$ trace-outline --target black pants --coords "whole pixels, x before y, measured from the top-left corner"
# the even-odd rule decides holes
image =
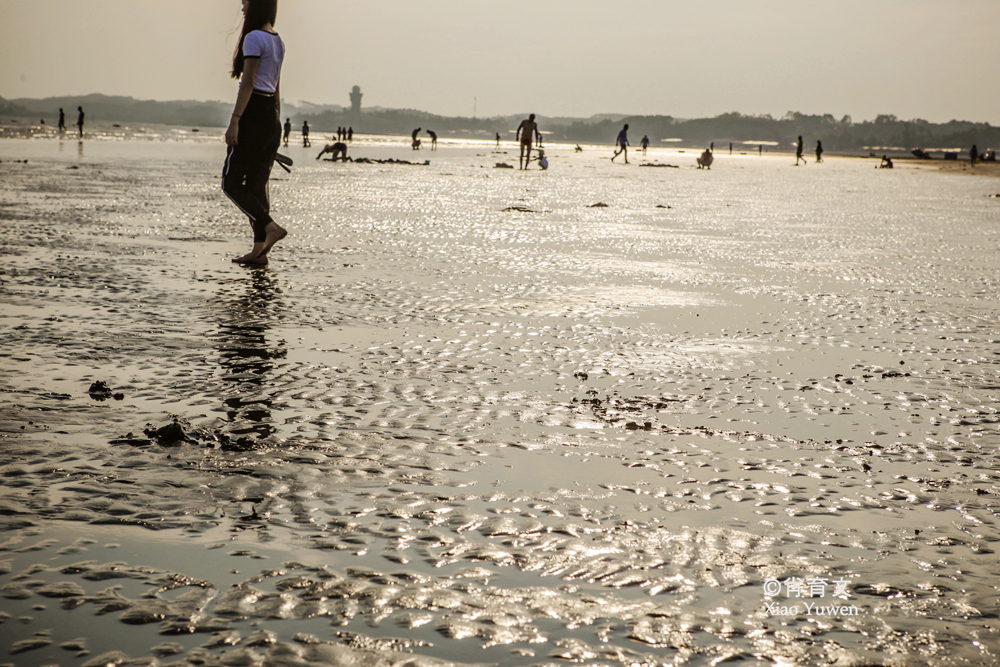
[[[229,146],[223,173],[222,188],[226,195],[248,216],[254,232],[254,242],[262,242],[266,240],[265,226],[273,220],[269,213],[268,181],[276,153],[280,145],[281,129],[276,97],[260,95],[255,93],[251,97],[240,119],[237,146]]]

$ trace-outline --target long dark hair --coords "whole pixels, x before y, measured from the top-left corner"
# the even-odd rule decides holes
[[[237,48],[233,58],[233,62],[231,74],[234,79],[240,78],[244,68],[244,60],[243,43],[246,36],[249,32],[260,29],[269,22],[272,26],[276,23],[277,5],[277,0],[249,0],[249,2]]]

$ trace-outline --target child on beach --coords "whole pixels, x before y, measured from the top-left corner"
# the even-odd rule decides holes
[[[267,255],[273,246],[287,235],[286,230],[277,224],[269,214],[268,180],[281,139],[278,87],[285,46],[273,27],[276,18],[277,0],[242,0],[244,21],[238,46],[233,60],[232,77],[240,79],[239,91],[230,124],[225,135],[228,150],[223,172],[222,190],[248,217],[253,230],[253,247],[249,253],[232,261],[240,264],[262,266],[268,263]]]

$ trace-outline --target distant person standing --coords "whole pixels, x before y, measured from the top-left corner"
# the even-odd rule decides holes
[[[353,135],[354,133],[353,128],[352,126],[347,129],[346,137],[347,135],[347,139],[348,143],[353,141]]]
[[[759,156],[762,156],[762,143],[758,148]]]
[[[427,130],[426,133],[430,136],[431,140],[431,151],[435,151],[437,147],[437,136],[435,132],[431,130]]]
[[[732,155],[733,147],[733,142],[729,142],[729,154]]]
[[[822,144],[818,139],[815,151],[816,155],[816,162],[821,164],[822,160],[822,155],[824,151]]]
[[[619,148],[611,158],[612,163],[618,155],[624,153],[624,160],[625,164],[628,164],[627,155],[627,146],[629,145],[627,136],[627,132],[629,128],[629,124],[625,124],[616,139],[616,146]]]
[[[499,133],[496,133],[496,147],[499,148],[500,146],[501,137]]]
[[[520,150],[519,165],[522,170],[526,169],[531,159],[532,141],[540,136],[535,118],[535,114],[531,113],[528,119],[522,120],[517,129],[516,134],[519,138]]]
[[[290,135],[292,130],[292,126],[290,120],[290,118],[286,118],[286,121],[284,125],[283,140],[284,145],[286,148],[289,144]]]
[[[310,130],[309,125],[307,119],[303,124],[301,132],[302,133],[303,147],[310,147],[311,145],[309,134]]]
[[[974,167],[980,156],[976,145],[974,144],[970,150],[970,164]]]
[[[60,108],[59,111],[58,130],[60,134],[64,134],[67,129],[65,121],[65,113],[63,108]]]
[[[800,160],[805,164],[807,163],[803,155],[803,139],[801,135],[798,138],[796,153],[796,166],[798,166]]]
[[[228,148],[223,174],[222,189],[248,218],[253,229],[253,248],[249,253],[232,261],[242,264],[260,266],[268,264],[268,253],[275,244],[285,238],[287,231],[277,224],[270,215],[268,180],[281,139],[280,102],[277,93],[285,47],[279,35],[274,30],[278,0],[243,0],[244,20],[231,71],[232,77],[240,80],[236,103],[225,137]]]
[[[647,135],[644,135],[641,141],[642,154],[645,155],[650,141]]]
[[[78,116],[76,126],[78,127],[79,137],[82,138],[83,136],[83,131],[85,116],[82,106],[78,106]]]

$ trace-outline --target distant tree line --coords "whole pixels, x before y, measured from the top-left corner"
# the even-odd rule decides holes
[[[920,119],[903,121],[892,115],[880,115],[873,121],[853,122],[849,115],[837,120],[831,115],[807,115],[792,111],[777,120],[769,115],[753,116],[732,112],[712,118],[684,120],[663,116],[629,116],[615,122],[605,120],[598,123],[577,121],[562,129],[559,138],[566,141],[611,143],[624,122],[630,124],[630,138],[648,135],[653,145],[678,138],[683,146],[707,146],[714,142],[717,150],[728,149],[729,141],[746,149],[757,143],[768,142],[786,150],[794,145],[798,136],[802,135],[810,148],[820,139],[827,151],[851,152],[879,147],[890,147],[908,151],[915,148],[934,149],[967,148],[977,143],[980,149],[1000,146],[1000,128],[989,124],[955,120],[939,125]]]
[[[947,123],[932,123],[922,119],[902,120],[893,115],[878,115],[873,121],[853,122],[850,116],[814,115],[790,112],[780,118],[731,112],[711,118],[679,119],[666,115],[646,116],[604,115],[585,119],[537,117],[545,139],[575,143],[601,143],[611,145],[624,122],[630,124],[630,137],[635,145],[646,134],[653,145],[706,146],[714,142],[717,150],[727,150],[729,142],[744,150],[753,150],[759,142],[787,150],[793,146],[798,135],[802,135],[810,149],[820,139],[827,151],[854,152],[878,148],[897,148],[902,150],[955,148],[966,149],[976,143],[981,150],[1000,147],[1000,128],[989,124],[954,120]],[[337,127],[352,127],[356,133],[406,135],[416,128],[432,129],[441,137],[449,136],[492,139],[498,132],[503,140],[514,140],[513,131],[527,114],[485,118],[449,117],[408,109],[368,109],[356,114],[338,105],[285,105],[281,117],[290,117],[296,129],[307,119],[314,133],[334,133]],[[162,102],[98,95],[38,99],[0,100],[0,117],[54,118],[61,106],[70,114],[80,105],[84,106],[89,122],[154,123],[192,127],[226,127],[231,109],[231,102],[174,101]]]

